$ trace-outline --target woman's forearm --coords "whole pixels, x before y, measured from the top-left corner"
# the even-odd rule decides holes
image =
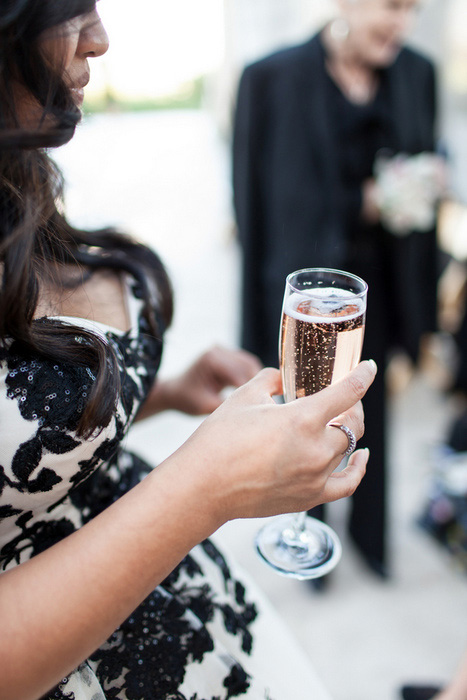
[[[0,575],[0,700],[31,700],[39,698],[99,647],[150,592],[159,583],[167,576],[190,549],[216,529],[218,523],[214,522],[205,503],[199,504],[199,482],[196,486],[186,473],[177,481],[178,463],[176,457],[170,465],[165,463],[120,500],[80,530],[30,561]],[[25,673],[25,658],[29,669]]]

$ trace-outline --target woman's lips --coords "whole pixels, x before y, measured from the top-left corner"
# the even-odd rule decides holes
[[[84,100],[84,89],[89,82],[90,76],[88,72],[85,72],[71,82],[70,88],[76,105],[81,108]]]

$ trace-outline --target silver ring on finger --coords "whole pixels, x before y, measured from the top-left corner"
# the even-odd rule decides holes
[[[357,440],[355,435],[353,431],[347,426],[343,424],[340,424],[336,422],[332,422],[328,424],[328,425],[339,429],[344,432],[348,440],[348,444],[347,448],[344,453],[344,457],[351,455],[354,451],[357,444]]]

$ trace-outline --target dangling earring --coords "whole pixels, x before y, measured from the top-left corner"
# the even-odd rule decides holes
[[[349,33],[349,25],[346,19],[340,17],[335,19],[331,22],[330,29],[330,33],[332,38],[337,41],[341,42],[345,41],[348,37]]]

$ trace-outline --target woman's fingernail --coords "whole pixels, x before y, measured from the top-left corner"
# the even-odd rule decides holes
[[[355,465],[359,465],[366,466],[369,456],[369,452],[368,448],[359,448],[352,456],[352,460]]]
[[[372,366],[375,373],[376,375],[378,368],[376,362],[373,360],[371,359],[367,361],[372,365]]]

